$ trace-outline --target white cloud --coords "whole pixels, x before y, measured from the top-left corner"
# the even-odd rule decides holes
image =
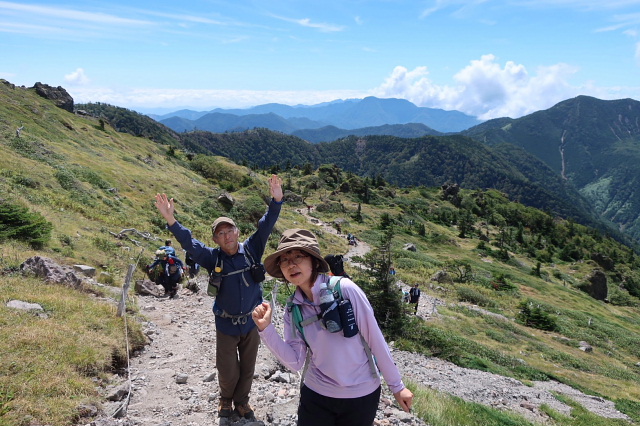
[[[317,29],[322,32],[339,32],[345,30],[345,27],[337,25],[325,23],[318,23],[312,22],[310,18],[293,19],[280,16],[276,15],[270,15],[275,18],[283,21],[297,24],[304,27],[312,28]]]
[[[575,76],[579,69],[562,63],[538,68],[530,72],[524,65],[509,61],[501,65],[494,55],[484,55],[480,59],[474,60],[454,75],[455,85],[438,85],[429,78],[428,68],[424,65],[411,70],[398,65],[380,86],[370,90],[279,91],[168,89],[99,88],[88,85],[73,85],[67,89],[77,103],[102,102],[122,107],[143,110],[166,108],[172,110],[184,108],[207,110],[215,108],[244,108],[272,102],[290,105],[310,105],[342,99],[362,98],[368,96],[406,99],[419,106],[459,111],[484,119],[507,117],[517,118],[530,113],[549,108],[559,102],[580,95],[589,95],[601,99],[640,98],[640,87],[598,87],[592,82],[586,82],[578,86],[570,85],[569,80]],[[86,76],[81,68],[65,77],[71,80],[81,80]],[[640,61],[640,42],[636,46],[636,55]]]
[[[71,73],[64,76],[65,81],[73,85],[87,85],[91,80],[87,77],[83,68],[78,68]]]
[[[0,10],[9,11],[13,13],[23,13],[25,18],[43,17],[94,23],[95,24],[108,24],[132,26],[137,26],[149,24],[150,22],[125,18],[103,13],[86,12],[77,10],[43,6],[31,5],[10,2],[0,1]]]
[[[350,90],[302,91],[271,91],[229,90],[168,89],[119,89],[90,87],[71,87],[67,89],[76,103],[102,102],[121,107],[136,109],[147,109],[164,108],[173,109],[188,108],[202,110],[209,110],[215,108],[244,108],[272,102],[293,105],[303,104],[310,105],[342,99],[362,98],[371,95],[370,92]]]
[[[493,55],[484,55],[478,60],[474,60],[453,77],[458,84],[454,87],[435,84],[428,77],[427,67],[418,67],[412,71],[400,66],[396,67],[383,84],[374,90],[375,96],[404,98],[420,106],[456,110],[484,119],[506,116],[518,117],[541,109],[545,109],[560,101],[577,95],[578,89],[568,85],[568,78],[577,72],[576,68],[563,64],[539,68],[535,75],[531,76],[525,66],[509,61],[502,68]]]

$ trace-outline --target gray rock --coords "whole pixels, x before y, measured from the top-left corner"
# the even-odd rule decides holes
[[[216,379],[217,375],[217,373],[216,372],[212,372],[203,378],[203,382],[208,383],[208,382],[212,382]]]
[[[38,95],[46,99],[54,101],[56,106],[65,110],[72,113],[74,112],[74,100],[69,94],[63,87],[59,86],[55,88],[51,86],[37,82],[33,87]]]
[[[75,271],[79,272],[88,277],[94,277],[96,274],[96,269],[93,267],[85,265],[74,265],[73,267]]]
[[[73,269],[65,266],[60,265],[50,258],[35,256],[26,260],[25,262],[21,264],[20,268],[23,273],[32,273],[38,277],[43,278],[45,282],[63,284],[76,288],[80,288],[82,285],[82,280],[78,277]]]
[[[6,306],[10,308],[22,310],[27,310],[44,311],[44,310],[41,305],[17,300],[12,300],[8,302]]]

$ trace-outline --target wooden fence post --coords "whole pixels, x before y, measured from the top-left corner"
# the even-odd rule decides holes
[[[135,264],[130,264],[125,280],[122,290],[121,300],[119,302],[117,315],[120,317],[124,317],[128,291],[131,284],[132,277],[135,270]]]

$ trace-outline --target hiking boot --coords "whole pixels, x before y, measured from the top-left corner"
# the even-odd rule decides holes
[[[230,417],[232,413],[233,409],[232,406],[232,399],[230,398],[225,398],[221,397],[219,402],[218,413],[218,417]]]
[[[235,409],[238,413],[239,417],[251,420],[255,420],[254,412],[252,408],[249,404],[250,403],[247,403],[243,404],[237,404],[235,405]]]

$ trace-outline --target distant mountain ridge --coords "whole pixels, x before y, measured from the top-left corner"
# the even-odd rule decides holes
[[[406,124],[389,124],[380,126],[368,127],[350,130],[340,129],[334,126],[327,126],[317,129],[313,129],[309,128],[292,132],[291,134],[310,142],[320,142],[333,141],[350,136],[384,135],[388,135],[405,138],[415,138],[429,135],[436,136],[445,134],[432,129],[422,123],[410,123]]]
[[[151,115],[151,117],[178,132],[190,131],[195,129],[217,132],[234,131],[234,129],[246,130],[258,127],[263,127],[290,134],[294,132],[333,126],[340,129],[349,130],[365,128],[373,128],[385,125],[403,125],[415,123],[424,125],[432,129],[434,134],[461,131],[481,123],[482,121],[458,111],[448,111],[417,106],[407,100],[399,99],[382,99],[374,97],[368,97],[361,100],[351,100],[308,106],[292,106],[270,103],[246,109],[217,109],[207,112],[199,112],[188,110],[182,110],[162,115]],[[219,120],[223,117],[228,120],[225,125]],[[325,138],[321,141],[329,141]],[[282,119],[277,119],[274,115]]]

